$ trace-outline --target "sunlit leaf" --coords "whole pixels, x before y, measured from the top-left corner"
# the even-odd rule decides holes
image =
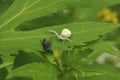
[[[9,74],[7,78],[20,77],[28,77],[33,79],[34,80],[41,80],[39,79],[46,80],[57,80],[58,72],[58,71],[55,66],[51,65],[53,64],[43,63],[31,63],[26,65],[25,65],[16,69]]]

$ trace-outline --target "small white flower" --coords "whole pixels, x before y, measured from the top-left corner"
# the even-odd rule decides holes
[[[56,31],[50,30],[48,31],[51,32],[52,32],[56,34],[59,39],[63,40],[67,40],[71,42],[71,40],[69,38],[71,35],[72,34],[70,30],[66,28],[65,28],[61,31],[60,36]]]

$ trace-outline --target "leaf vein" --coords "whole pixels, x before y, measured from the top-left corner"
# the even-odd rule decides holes
[[[13,38],[5,39],[1,39],[0,41],[5,41],[14,40],[19,39],[17,40],[23,39],[36,38],[49,37],[53,37],[53,35],[49,35],[45,36],[36,36],[24,37]],[[80,32],[73,33],[73,35],[78,34],[86,33],[89,32],[96,31],[96,32],[100,30],[107,29],[111,28],[110,27],[105,27],[107,28],[100,28],[93,30],[87,30],[83,32],[84,31]],[[112,29],[113,26],[111,26]],[[55,36],[55,35],[54,34],[54,36]]]

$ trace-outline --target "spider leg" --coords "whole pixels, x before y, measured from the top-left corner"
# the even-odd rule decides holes
[[[64,41],[67,40],[70,42],[73,42],[68,38],[62,37],[62,36],[61,34],[58,38]]]
[[[48,31],[53,33],[57,35],[55,36],[59,37],[57,38],[63,40],[63,44],[65,40],[69,40],[67,41],[72,42],[69,38],[65,38],[61,35],[59,35],[56,31],[50,30],[48,30]]]
[[[63,40],[63,45],[65,42],[65,40]]]
[[[65,39],[68,40],[69,42],[73,42],[68,38]]]
[[[53,33],[57,35],[58,38],[59,36],[59,35],[56,31],[50,30],[48,30],[48,31]]]

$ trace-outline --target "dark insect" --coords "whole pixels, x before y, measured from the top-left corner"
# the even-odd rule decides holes
[[[41,42],[44,49],[46,51],[50,52],[51,50],[51,45],[50,41],[49,41],[45,39],[44,38],[42,42]]]

